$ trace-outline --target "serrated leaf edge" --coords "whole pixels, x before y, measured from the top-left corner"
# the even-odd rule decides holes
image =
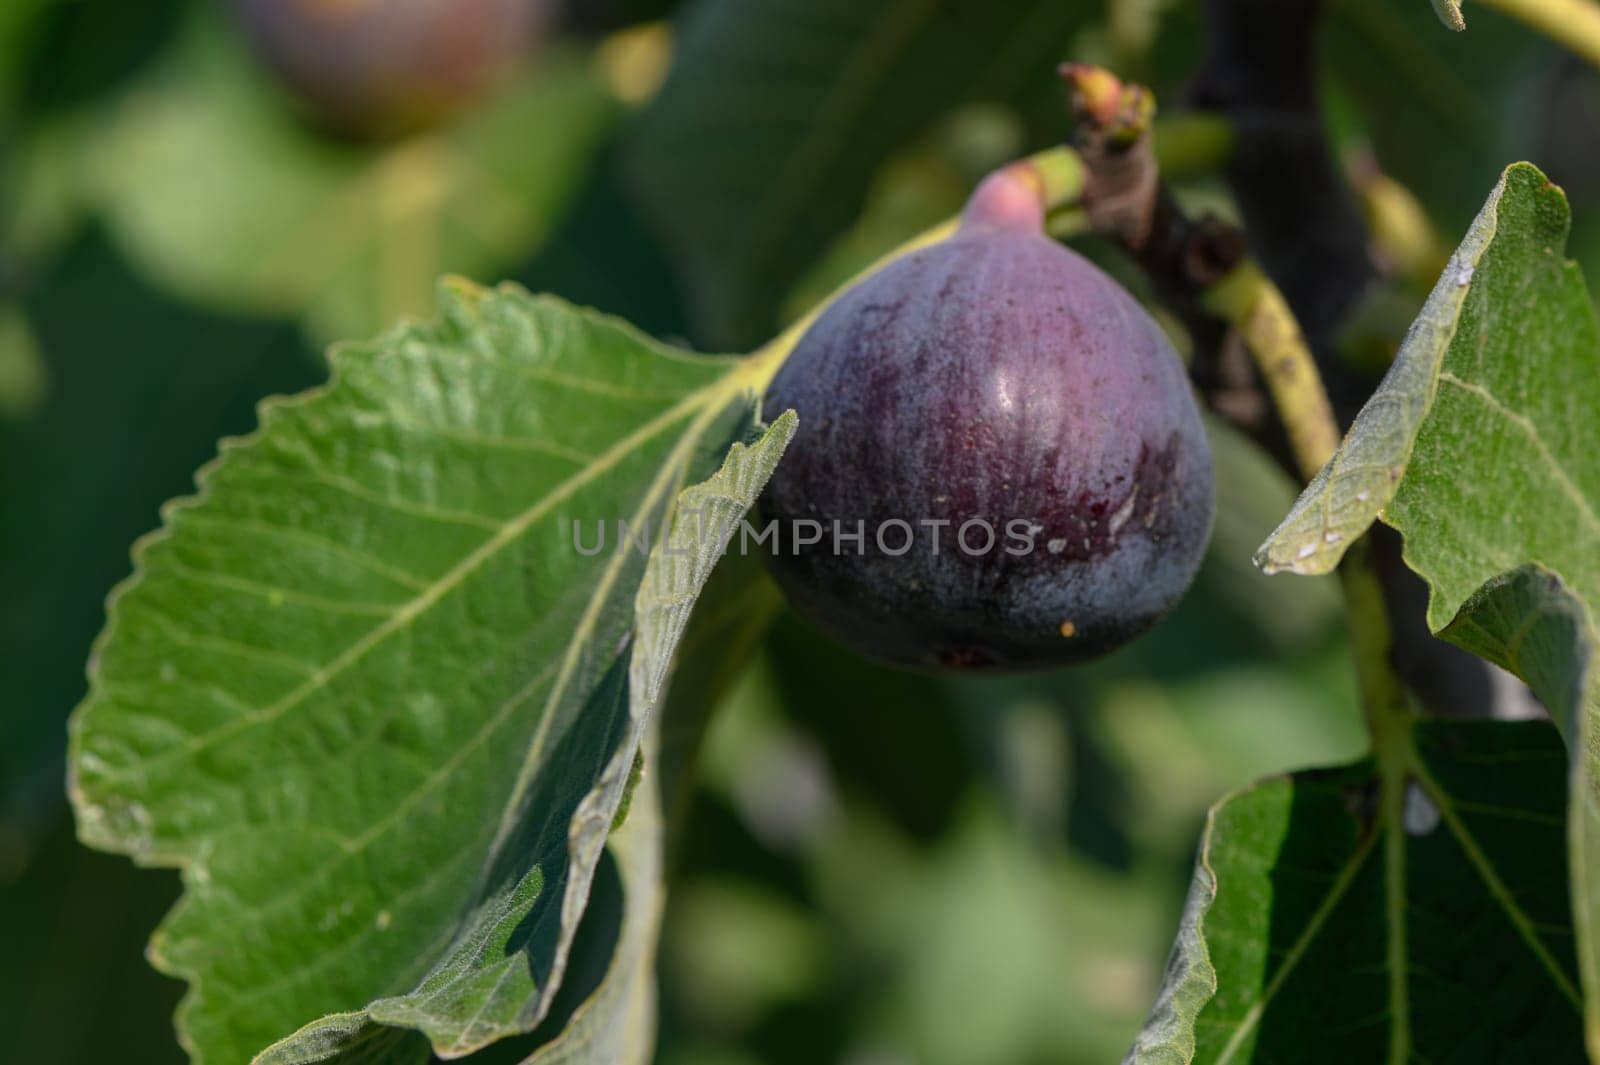
[[[121,835],[110,828],[78,780],[84,707],[91,703],[98,685],[100,656],[120,628],[119,602],[146,577],[145,557],[151,547],[173,535],[173,516],[206,503],[211,478],[234,452],[255,446],[265,437],[278,410],[321,401],[341,385],[341,363],[352,354],[406,336],[418,323],[405,319],[370,343],[341,343],[329,348],[330,380],[291,396],[268,396],[256,405],[258,429],[219,441],[218,453],[195,473],[196,492],[167,501],[159,510],[160,526],[138,538],[131,549],[132,573],[114,586],[106,598],[106,623],[93,643],[86,672],[91,690],[70,718],[66,788],[73,807],[79,841],[95,849],[124,854],[143,867],[178,867],[188,895],[206,853],[203,845],[158,849],[149,837]],[[753,357],[738,361],[696,354],[662,344],[625,321],[573,306],[551,295],[531,296],[515,284],[504,284],[497,290],[522,294],[539,303],[559,305],[579,315],[603,320],[658,356],[699,364],[725,363],[727,373],[685,394],[679,401],[596,458],[592,466],[562,483],[556,492],[570,492],[574,483],[587,483],[608,457],[625,455],[631,443],[686,417],[694,418],[662,468],[652,492],[671,482],[670,471],[681,475],[706,426],[741,394],[750,395],[770,374],[770,361]],[[200,991],[198,974],[177,971],[162,953],[164,931],[185,900],[181,897],[150,938],[146,958],[158,971],[183,979],[190,985],[177,1012],[177,1040],[194,1062],[204,1057],[185,1031],[183,1016]],[[462,278],[441,279],[439,320],[476,314],[478,305],[494,291]],[[351,1022],[371,1017],[371,1007],[318,1018],[255,1056],[257,1061],[316,1061],[321,1056],[282,1055],[294,1040],[328,1024],[334,1029],[357,1027]],[[434,597],[462,567],[504,545],[505,535],[496,535],[431,585]],[[317,673],[324,680],[365,651],[374,637],[369,634]],[[542,992],[538,1013],[542,1017],[559,983],[560,967],[556,967]],[[435,1047],[442,1055],[459,1056],[479,1047]],[[577,891],[570,891],[562,909],[564,923],[569,917]],[[507,521],[507,528],[525,523],[527,511]],[[405,619],[417,612],[411,604],[395,613]],[[586,882],[575,906],[580,913],[588,892]],[[543,499],[531,509],[543,514],[552,503]],[[383,634],[394,624],[392,620],[374,631]]]

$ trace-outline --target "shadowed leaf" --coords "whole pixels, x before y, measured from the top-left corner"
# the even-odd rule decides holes
[[[1347,1062],[1470,1061],[1582,1062],[1581,1011],[1564,865],[1565,757],[1557,734],[1545,723],[1424,722],[1394,740],[1380,760],[1270,780],[1223,801],[1212,811],[1163,993],[1126,1061],[1142,1063]]]

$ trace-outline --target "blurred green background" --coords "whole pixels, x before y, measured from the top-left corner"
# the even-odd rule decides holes
[[[1066,57],[1105,63],[1177,100],[1203,46],[1196,5],[1176,0],[683,0],[268,0],[2,0],[0,41],[0,1062],[182,1061],[169,1018],[182,989],[144,965],[142,943],[179,890],[175,877],[77,847],[62,788],[65,730],[110,588],[129,573],[128,549],[228,435],[250,432],[258,399],[321,382],[326,345],[429,312],[438,274],[513,280],[627,317],[658,336],[709,351],[746,351],[885,248],[953,212],[982,173],[1065,132],[1053,64]],[[1293,487],[1245,442],[1218,428],[1220,520],[1197,590],[1157,632],[1093,668],[1023,680],[941,680],[886,671],[855,658],[784,614],[717,710],[678,845],[661,958],[661,1062],[673,1063],[1032,1064],[1116,1061],[1155,994],[1208,805],[1259,775],[1356,756],[1363,746],[1332,588],[1257,576],[1247,557],[1292,501]],[[1423,0],[1329,0],[1318,77],[1340,152],[1373,209],[1423,202],[1438,247],[1449,247],[1508,160],[1531,157],[1573,194],[1579,258],[1600,262],[1600,77],[1485,10],[1462,37],[1445,33]],[[1391,263],[1353,353],[1393,344],[1429,280],[1424,264]],[[1179,185],[1190,204],[1230,211],[1221,182],[1200,166]],[[408,37],[404,20],[444,19]]]

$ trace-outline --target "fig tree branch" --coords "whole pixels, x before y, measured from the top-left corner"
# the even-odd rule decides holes
[[[1121,243],[1163,293],[1179,298],[1182,312],[1210,314],[1223,322],[1251,356],[1287,438],[1289,463],[1307,482],[1331,459],[1342,434],[1311,348],[1287,299],[1261,268],[1246,256],[1243,235],[1220,223],[1188,220],[1161,180],[1148,136],[1155,105],[1146,89],[1122,83],[1101,69],[1067,64],[1061,72],[1070,89],[1077,126],[1074,139],[1084,171],[1083,210],[1096,230]],[[1411,712],[1406,684],[1395,663],[1395,629],[1370,536],[1354,547],[1340,568],[1364,711],[1376,751],[1392,748]]]
[[[1376,749],[1383,750],[1412,717],[1405,685],[1393,665],[1394,633],[1389,623],[1384,590],[1373,554],[1371,537],[1364,537],[1350,548],[1338,569],[1344,595],[1364,717]]]
[[[1153,137],[1154,100],[1142,87],[1125,85],[1107,71],[1069,64],[1062,73],[1072,87],[1079,125],[1074,145],[1052,148],[1006,166],[995,177],[1034,197],[1047,216],[1061,221],[1057,233],[1085,224],[1120,243],[1182,314],[1232,328],[1250,353],[1286,428],[1293,468],[1307,481],[1332,453],[1340,434],[1306,341],[1285,299],[1265,273],[1246,258],[1243,235],[1234,227],[1213,219],[1190,220],[1161,181]],[[829,297],[753,355],[747,363],[749,384],[760,391],[808,328],[833,301]],[[1231,138],[1215,122],[1194,123],[1187,147],[1201,146],[1208,159],[1226,154]],[[901,256],[948,236],[957,222],[950,220],[909,240],[864,271],[862,277]]]
[[[1008,165],[999,172],[1023,184],[1038,200],[1056,235],[1063,236],[1080,231],[1084,170],[1081,159],[1072,149],[1059,145]],[[955,232],[960,218],[954,217],[930,228],[904,242],[852,278],[748,357],[745,362],[744,383],[758,392],[763,392],[784,361],[817,318],[843,293],[860,281],[898,258],[948,237]]]
[[[1370,397],[1376,378],[1340,356],[1336,347],[1356,308],[1370,295],[1376,273],[1363,219],[1331,147],[1318,96],[1317,36],[1323,0],[1204,0],[1207,52],[1193,79],[1187,103],[1227,118],[1236,126],[1237,148],[1224,172],[1249,232],[1251,249],[1287,299],[1308,340],[1340,424],[1347,424]],[[1373,549],[1394,633],[1394,660],[1407,684],[1435,714],[1454,716],[1492,716],[1498,708],[1485,663],[1433,637],[1426,623],[1427,588],[1401,560],[1399,537],[1383,527],[1374,529]]]
[[[1316,36],[1321,0],[1205,0],[1206,51],[1182,102],[1189,107],[1226,118],[1235,128],[1236,148],[1224,172],[1249,234],[1251,251],[1280,288],[1299,321],[1339,412],[1351,416],[1367,396],[1367,383],[1348,381],[1334,353],[1335,341],[1348,316],[1365,294],[1374,276],[1363,219],[1324,133],[1318,92]]]
[[[1284,296],[1262,270],[1247,258],[1244,233],[1216,219],[1188,217],[1163,181],[1150,135],[1155,109],[1153,96],[1141,86],[1125,84],[1107,70],[1069,63],[1060,72],[1070,91],[1076,126],[1073,140],[1083,172],[1082,208],[1094,230],[1116,241],[1150,278],[1158,293],[1186,320],[1197,339],[1196,376],[1213,409],[1260,441],[1305,482],[1332,456],[1341,435],[1309,345]],[[1268,437],[1256,410],[1220,403],[1208,380],[1218,369],[1228,331],[1246,348],[1281,424],[1287,448]],[[1231,382],[1235,390],[1253,383]]]
[[[1308,483],[1332,456],[1341,439],[1339,427],[1309,347],[1292,312],[1282,294],[1253,262],[1244,262],[1210,288],[1200,303],[1231,324],[1250,352],[1289,439],[1289,445],[1301,479]]]

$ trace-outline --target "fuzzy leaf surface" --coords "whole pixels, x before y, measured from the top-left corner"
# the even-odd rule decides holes
[[[1266,569],[1326,573],[1373,520],[1380,518],[1405,535],[1405,560],[1430,585],[1429,623],[1436,632],[1516,673],[1540,695],[1566,734],[1572,754],[1571,871],[1591,1052],[1600,1057],[1600,683],[1589,666],[1600,630],[1600,391],[1600,325],[1578,266],[1562,257],[1571,218],[1565,195],[1531,165],[1509,167],[1446,269],[1384,381],[1358,417],[1344,443],[1257,555]],[[1548,636],[1558,621],[1566,638]]]
[[[1177,941],[1157,1005],[1126,1060],[1134,1063],[1355,1062],[1584,1062],[1581,1008],[1564,862],[1565,756],[1558,734],[1545,723],[1423,722],[1391,740],[1375,760],[1269,780],[1224,800],[1211,812]]]
[[[167,507],[165,528],[137,548],[137,574],[115,594],[91,670],[91,694],[73,719],[72,796],[85,842],[183,871],[187,893],[152,940],[151,958],[192,984],[178,1026],[196,1061],[275,1062],[425,1059],[429,1049],[450,1057],[536,1026],[551,1004],[600,854],[688,613],[736,521],[759,491],[793,429],[792,416],[759,433],[746,364],[673,351],[611,319],[509,288],[493,292],[457,282],[443,289],[441,317],[335,353],[333,383],[316,393],[264,405],[258,433],[229,443],[200,477],[200,495]],[[621,519],[652,553],[615,543],[593,554],[576,549],[575,521],[592,547],[597,522]],[[685,487],[701,512],[693,524],[673,524],[674,552],[662,552],[661,531]]]

